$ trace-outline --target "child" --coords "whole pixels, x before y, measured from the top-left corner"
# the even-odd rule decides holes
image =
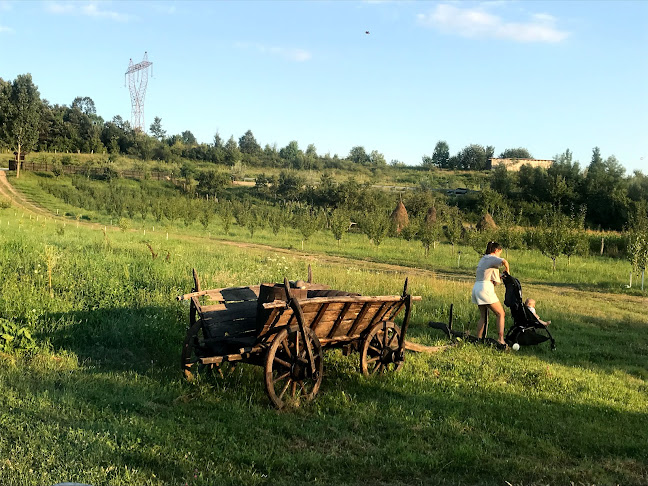
[[[535,309],[536,301],[533,299],[528,299],[527,298],[524,304],[528,309],[531,313],[535,315],[539,322],[545,326],[551,325],[551,321],[545,321],[541,320],[537,314]]]

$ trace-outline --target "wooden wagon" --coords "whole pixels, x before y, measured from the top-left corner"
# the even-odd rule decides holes
[[[222,375],[225,368],[241,362],[262,366],[265,370],[264,380],[267,394],[274,406],[279,408],[315,398],[323,378],[323,348],[342,348],[345,353],[357,350],[360,354],[360,369],[365,376],[399,369],[404,361],[405,339],[413,302],[422,297],[408,295],[407,278],[401,295],[381,296],[365,296],[331,289],[327,286],[313,283],[310,267],[307,281],[261,284],[252,286],[202,290],[197,273],[193,270],[194,288],[192,292],[178,297],[178,300],[190,300],[190,321],[181,356],[183,373],[191,381],[199,370],[208,368]],[[401,329],[393,322],[401,310],[405,311]]]

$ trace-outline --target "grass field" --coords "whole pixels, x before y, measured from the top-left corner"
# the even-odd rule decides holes
[[[575,259],[552,274],[548,259],[532,252],[510,252],[511,268],[522,281],[525,295],[535,297],[541,317],[550,319],[559,348],[552,353],[546,345],[506,353],[472,345],[460,345],[436,354],[409,354],[401,372],[368,380],[358,373],[358,356],[326,352],[322,388],[315,402],[281,413],[270,408],[264,392],[262,368],[243,366],[225,379],[202,379],[190,385],[180,378],[179,356],[189,308],[173,298],[191,289],[191,267],[197,267],[206,288],[303,277],[310,262],[317,282],[366,294],[397,294],[408,274],[412,293],[423,296],[411,316],[410,339],[425,344],[443,344],[440,333],[426,327],[429,320],[446,320],[450,303],[454,303],[458,325],[473,329],[477,314],[469,296],[477,253],[464,247],[460,263],[448,245],[441,245],[426,261],[416,244],[390,239],[376,249],[362,235],[348,235],[339,249],[328,234],[307,241],[303,252],[298,234],[286,231],[277,239],[267,230],[256,233],[253,242],[282,248],[237,247],[215,238],[249,242],[249,234],[233,226],[229,236],[197,226],[158,228],[144,232],[144,224],[129,231],[58,221],[12,208],[0,210],[0,316],[9,330],[28,329],[37,346],[29,351],[7,349],[0,353],[0,485],[42,485],[71,480],[96,485],[390,484],[635,485],[648,484],[648,297],[623,290],[627,275],[623,262],[594,258]],[[53,277],[49,292],[48,259]],[[147,243],[160,255],[154,260]]]

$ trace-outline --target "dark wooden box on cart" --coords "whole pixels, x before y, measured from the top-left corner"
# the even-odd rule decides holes
[[[206,290],[202,290],[195,269],[193,292],[178,297],[178,300],[190,300],[190,322],[182,352],[182,366],[185,377],[190,381],[201,368],[209,367],[222,374],[223,367],[238,361],[265,367],[265,387],[270,400],[279,409],[287,404],[314,398],[318,392],[323,376],[322,350],[328,348],[343,348],[345,352],[356,351],[360,352],[360,369],[366,375],[399,369],[404,359],[405,339],[413,302],[422,299],[407,293],[407,278],[401,295],[381,296],[365,296],[331,289],[327,285],[313,284],[310,269],[308,281],[289,282]],[[404,309],[402,329],[394,324],[394,318]]]

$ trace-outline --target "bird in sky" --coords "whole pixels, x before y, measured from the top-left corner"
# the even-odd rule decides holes
[[[370,34],[370,32],[369,31],[365,31],[365,34]]]

